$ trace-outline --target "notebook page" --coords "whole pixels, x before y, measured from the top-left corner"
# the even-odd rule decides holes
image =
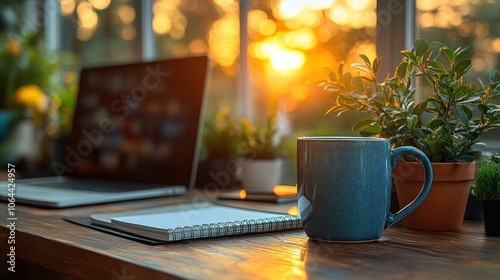
[[[157,213],[149,214],[116,217],[112,218],[112,222],[126,223],[135,227],[146,227],[165,230],[170,229],[174,229],[180,227],[192,226],[215,223],[223,223],[240,221],[245,220],[253,220],[278,217],[286,217],[289,215],[262,212],[215,205],[207,208],[195,209],[180,209],[174,212]]]

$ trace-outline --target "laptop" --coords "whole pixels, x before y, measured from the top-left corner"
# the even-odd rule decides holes
[[[31,179],[20,179],[15,181],[15,190],[9,191],[7,187],[0,188],[0,196],[5,200],[14,193],[16,203],[52,208],[58,208],[182,194],[194,186],[195,181],[203,120],[205,102],[210,70],[209,59],[205,56],[82,69],[80,76],[78,94],[69,144],[60,148],[65,156],[63,160],[51,162],[51,168],[57,176]],[[7,182],[2,182],[2,186],[8,186]]]

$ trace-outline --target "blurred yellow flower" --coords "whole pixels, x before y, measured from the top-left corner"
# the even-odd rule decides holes
[[[8,49],[10,54],[14,56],[18,56],[20,53],[22,49],[22,46],[20,42],[14,39],[10,38],[9,37],[8,45]]]
[[[14,98],[14,103],[19,106],[26,107],[33,111],[36,113],[45,113],[48,109],[48,98],[44,93],[38,86],[33,84],[28,84],[30,85],[25,85],[20,87],[15,91]]]
[[[229,115],[230,111],[228,107],[227,106],[223,106],[217,113],[216,118],[216,129],[217,131],[221,131],[225,129],[229,124],[230,126],[230,120]]]

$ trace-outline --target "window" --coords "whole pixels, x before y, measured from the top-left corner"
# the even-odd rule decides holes
[[[50,38],[57,34],[56,48],[77,53],[76,65],[90,65],[139,60],[143,58],[164,58],[208,53],[212,57],[214,64],[207,115],[213,116],[218,108],[225,105],[232,106],[238,115],[248,109],[256,119],[262,118],[269,98],[278,98],[293,128],[300,134],[351,134],[350,128],[356,120],[350,117],[322,116],[329,106],[324,92],[305,83],[322,77],[321,67],[336,64],[345,58],[347,63],[356,61],[361,52],[374,58],[377,46],[379,51],[392,48],[383,61],[392,70],[391,57],[399,62],[398,52],[404,45],[401,41],[412,37],[411,28],[400,28],[415,14],[416,37],[440,41],[453,47],[472,45],[476,48],[473,57],[474,67],[466,78],[487,80],[488,69],[500,68],[500,2],[491,0],[429,1],[375,0],[273,0],[146,0],[142,1],[122,0],[53,0],[40,4],[30,0],[24,9],[41,10],[45,20],[45,37]],[[247,20],[241,22],[247,25],[248,36],[240,37],[239,29],[242,15],[248,15]],[[240,94],[247,90],[252,98],[248,99]],[[59,7],[55,10],[48,8],[51,3]],[[377,22],[385,28],[376,29]],[[59,16],[54,22],[53,13]],[[491,135],[500,135],[500,130]]]

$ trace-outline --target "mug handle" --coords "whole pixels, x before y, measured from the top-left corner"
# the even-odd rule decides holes
[[[427,156],[420,150],[414,147],[408,146],[402,146],[392,150],[392,166],[391,170],[395,167],[398,160],[402,155],[411,155],[417,158],[421,164],[423,168],[424,174],[424,181],[422,189],[415,200],[414,200],[396,213],[395,214],[389,213],[386,219],[386,223],[384,229],[389,227],[396,222],[400,220],[413,211],[422,203],[428,194],[430,190],[432,184],[433,178],[433,171],[432,166]]]

